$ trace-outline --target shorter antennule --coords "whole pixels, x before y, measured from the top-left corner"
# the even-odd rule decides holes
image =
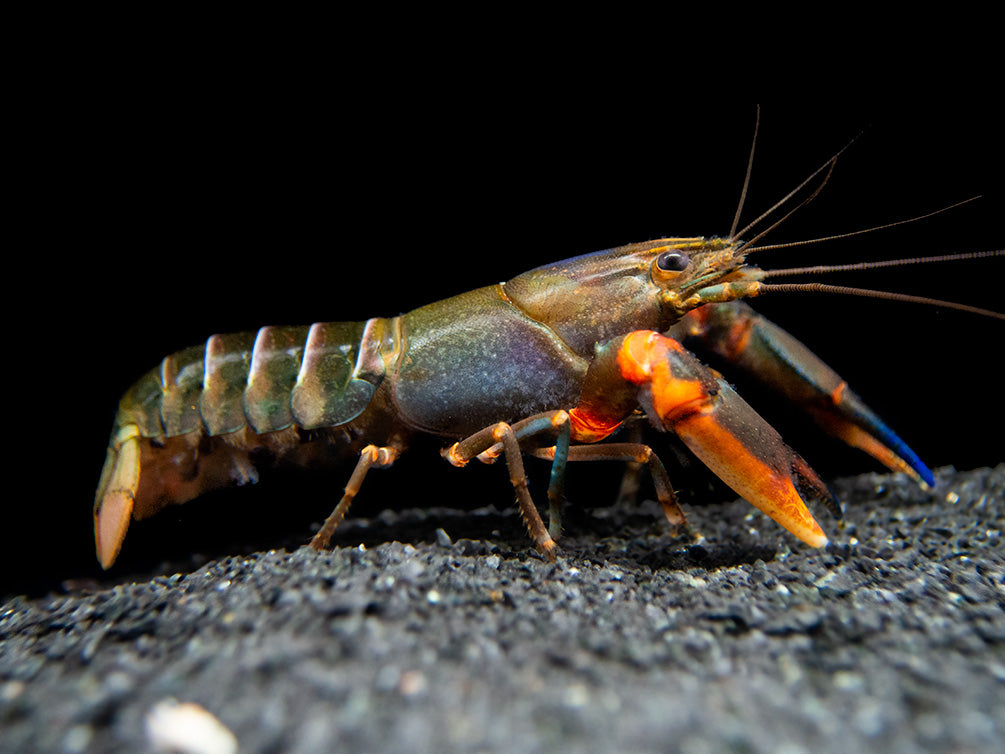
[[[933,217],[957,208],[975,201],[981,197],[977,195],[972,197],[924,214],[858,230],[805,240],[758,246],[754,245],[757,239],[765,235],[763,232],[746,244],[746,250],[748,254],[757,251],[792,248],[829,241],[843,239],[884,230],[902,225],[913,223]]]

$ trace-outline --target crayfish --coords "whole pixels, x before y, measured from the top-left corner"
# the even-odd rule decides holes
[[[98,559],[106,569],[116,560],[131,520],[149,517],[167,505],[186,502],[213,488],[256,481],[261,467],[281,462],[324,463],[350,455],[357,460],[342,497],[311,544],[324,549],[371,469],[391,466],[418,432],[444,438],[444,456],[453,465],[504,456],[523,519],[536,547],[550,559],[555,555],[567,461],[627,460],[647,467],[667,520],[676,527],[687,523],[662,461],[642,442],[601,443],[625,424],[643,417],[659,430],[673,433],[726,484],[809,546],[820,547],[829,541],[805,504],[817,500],[837,515],[841,508],[821,479],[741,397],[693,353],[711,353],[760,381],[812,416],[824,429],[922,484],[933,485],[933,473],[837,374],[794,337],[753,311],[744,299],[796,287],[765,282],[770,276],[795,270],[764,271],[746,261],[766,231],[752,232],[768,213],[724,238],[670,237],[608,249],[541,266],[505,282],[487,286],[389,318],[260,329],[255,333],[213,335],[203,344],[168,356],[121,398],[93,511]],[[552,460],[547,527],[529,493],[522,455],[533,454]],[[835,164],[836,155],[768,212],[772,212]]]

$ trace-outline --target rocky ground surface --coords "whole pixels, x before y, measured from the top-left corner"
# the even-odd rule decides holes
[[[9,598],[0,608],[0,752],[137,752],[161,750],[204,752],[680,751],[685,752],[984,752],[1000,748],[1005,732],[1005,465],[962,473],[942,468],[935,491],[922,491],[899,476],[866,475],[833,483],[847,510],[843,526],[821,517],[833,540],[824,551],[809,550],[743,502],[690,508],[689,515],[706,539],[693,545],[670,536],[656,504],[597,510],[576,519],[555,564],[526,549],[515,511],[409,510],[347,521],[340,542],[367,541],[367,547],[340,546],[330,553],[271,551],[215,560],[187,573],[168,573],[132,583],[70,583],[68,593]]]

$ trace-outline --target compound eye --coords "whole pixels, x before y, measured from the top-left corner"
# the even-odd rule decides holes
[[[689,266],[690,258],[686,253],[678,251],[665,251],[658,256],[656,260],[656,267],[661,270],[667,272],[681,272]]]

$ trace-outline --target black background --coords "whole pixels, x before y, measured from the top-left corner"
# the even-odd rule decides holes
[[[210,333],[394,314],[571,255],[666,235],[725,235],[733,219],[754,127],[755,105],[676,102],[655,91],[649,100],[610,102],[514,88],[446,90],[420,80],[360,93],[337,81],[300,87],[285,80],[177,79],[168,71],[140,86],[73,86],[26,154],[34,165],[21,196],[31,221],[23,283],[34,303],[16,321],[10,358],[24,378],[15,388],[16,450],[9,473],[29,480],[29,491],[9,494],[9,585],[0,591],[54,587],[62,579],[95,577],[90,511],[119,394],[167,353],[203,341]],[[1002,248],[1002,149],[998,125],[975,104],[921,101],[876,107],[844,103],[764,104],[746,218],[751,220],[857,135],[821,196],[771,236],[776,243],[850,231],[931,211],[976,194],[984,198],[936,218],[850,240],[763,254],[757,262],[767,268]],[[756,307],[802,339],[837,369],[931,466],[977,467],[1002,461],[1001,322],[946,310],[855,298],[798,295],[759,300]],[[157,566],[158,558],[191,551],[195,527],[200,547],[233,552],[232,539],[273,543],[286,531],[320,519],[338,497],[345,478],[328,476],[213,496],[222,518],[190,520],[192,504],[133,529],[116,576]],[[358,503],[361,516],[399,498],[412,505],[509,500],[510,493],[502,470],[453,469],[424,449],[393,471],[373,475]],[[836,282],[947,298],[1002,311],[1000,284],[1005,259],[845,275]],[[755,404],[825,476],[879,469],[872,460],[790,425],[787,407]],[[301,512],[289,500],[312,499]]]

